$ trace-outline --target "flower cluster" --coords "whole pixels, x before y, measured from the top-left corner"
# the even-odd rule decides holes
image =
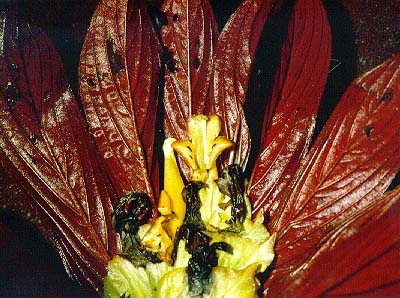
[[[174,282],[189,281],[183,292],[198,297],[228,293],[220,281],[224,279],[240,279],[255,290],[258,286],[254,274],[265,270],[275,256],[261,286],[265,297],[303,297],[371,292],[386,295],[397,293],[400,187],[389,188],[400,167],[400,56],[395,56],[355,80],[347,89],[321,132],[312,138],[318,109],[330,68],[332,39],[327,15],[321,0],[244,0],[219,33],[209,0],[165,0],[157,7],[147,1],[105,0],[98,2],[81,52],[79,71],[79,101],[74,96],[56,49],[43,30],[23,19],[12,4],[2,5],[0,16],[0,160],[2,175],[19,187],[21,202],[38,220],[34,222],[57,250],[70,276],[99,294],[103,293],[104,277],[107,290],[129,294],[132,284],[121,291],[112,284],[128,274],[127,283],[132,278],[167,295]],[[266,92],[263,106],[255,105],[248,91],[257,45],[266,25],[282,15],[286,18],[277,49],[279,56],[271,86]],[[208,265],[201,267],[203,256],[211,260]],[[1,197],[2,204],[10,200]],[[264,116],[255,120],[255,114]]]

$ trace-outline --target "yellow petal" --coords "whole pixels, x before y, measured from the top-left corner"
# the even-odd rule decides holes
[[[165,140],[163,145],[164,157],[164,190],[168,195],[170,199],[171,210],[174,215],[182,222],[185,216],[186,205],[182,197],[182,191],[184,187],[183,181],[180,175],[179,169],[176,161],[172,145],[176,139],[170,138]]]

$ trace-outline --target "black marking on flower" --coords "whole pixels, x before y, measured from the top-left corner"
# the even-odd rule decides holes
[[[115,230],[120,234],[121,238],[123,252],[121,255],[131,261],[136,267],[144,266],[149,262],[155,263],[160,262],[155,253],[147,250],[142,246],[137,238],[137,234],[139,227],[147,222],[150,218],[152,214],[152,205],[149,197],[146,193],[132,192],[127,192],[124,197],[121,198],[112,215],[112,224]]]
[[[189,259],[187,271],[188,276],[189,292],[190,297],[198,298],[203,297],[204,294],[208,294],[210,290],[210,281],[211,273],[213,268],[218,265],[218,261],[217,250],[220,250],[230,252],[232,251],[232,247],[228,244],[224,242],[216,242],[211,245],[205,244],[204,245],[200,244],[192,254],[191,258]]]
[[[247,211],[245,200],[245,192],[244,177],[243,172],[241,167],[237,165],[230,165],[222,170],[221,175],[222,177],[216,180],[219,190],[224,194],[230,197],[232,206],[231,217],[229,223],[235,231],[241,229],[241,225],[246,215]]]
[[[182,192],[182,196],[186,204],[186,213],[185,217],[184,222],[185,223],[195,224],[202,227],[204,226],[202,219],[201,220],[200,208],[202,204],[200,199],[199,194],[200,189],[204,187],[204,183],[197,181],[192,181],[186,185]]]
[[[133,235],[137,233],[139,227],[147,222],[150,218],[152,214],[152,205],[150,199],[148,195],[144,193],[134,192],[127,192],[124,197],[121,198],[112,215],[112,222],[113,226],[117,232],[121,234],[123,232]]]

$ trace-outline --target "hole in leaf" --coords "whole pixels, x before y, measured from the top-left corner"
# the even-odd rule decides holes
[[[22,97],[22,96],[19,90],[10,82],[9,81],[5,89],[5,94],[7,102],[7,106],[8,104],[9,108],[13,108],[15,105],[17,100],[21,99]]]
[[[374,129],[374,127],[370,126],[372,127],[365,127],[364,129],[364,133],[367,138],[369,138],[371,134]]]
[[[7,104],[10,109],[12,109],[15,105],[15,101],[11,99],[7,98]]]
[[[380,99],[380,103],[384,103],[391,100],[393,96],[393,92],[392,90],[388,90],[388,91],[384,93],[382,97]]]
[[[193,63],[193,64],[196,70],[197,69],[198,69],[200,65],[200,60],[198,57],[194,58]]]
[[[15,71],[19,70],[18,69],[18,66],[15,64],[12,63],[8,65],[8,68],[10,72]]]
[[[93,79],[89,78],[86,80],[87,84],[91,87],[94,87],[95,85],[95,83]]]
[[[29,141],[34,144],[36,144],[38,140],[36,136],[34,135],[30,135],[29,137]]]
[[[179,18],[178,14],[174,14],[172,20],[173,18],[173,22],[177,22],[178,18]]]

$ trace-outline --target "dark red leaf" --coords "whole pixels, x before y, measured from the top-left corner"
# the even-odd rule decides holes
[[[352,227],[347,223],[358,220],[359,215],[364,222],[370,214],[386,208],[385,202],[390,195],[381,197],[400,167],[400,124],[397,120],[400,116],[400,83],[400,55],[381,65],[355,81],[346,92],[308,155],[298,178],[293,181],[292,187],[288,188],[289,196],[286,200],[286,209],[278,213],[280,217],[275,231],[279,234],[276,250],[278,256],[276,265],[281,273],[275,272],[275,276],[293,275],[316,257],[317,253],[325,248],[336,238],[335,234],[343,227]]]
[[[254,205],[254,212],[263,209],[268,215],[270,227],[273,231],[277,218],[276,210],[286,204],[282,195],[298,169],[301,162],[308,150],[312,135],[319,104],[329,70],[331,46],[331,37],[329,25],[325,11],[321,2],[317,0],[300,0],[295,3],[288,27],[288,35],[281,52],[281,61],[277,71],[270,102],[273,107],[275,102],[279,102],[271,122],[269,113],[265,115],[264,128],[261,151],[253,171],[250,189],[250,197]]]
[[[9,209],[13,211],[18,213],[29,220],[29,216],[26,215],[29,213],[29,208],[27,200],[28,195],[24,191],[20,186],[21,181],[13,181],[10,177],[11,174],[7,171],[10,168],[5,165],[8,158],[5,156],[1,156],[4,154],[0,150],[0,212],[5,209]]]
[[[41,30],[16,19],[11,9],[2,20],[6,20],[4,34],[0,35],[1,52],[0,63],[0,135],[1,163],[13,180],[21,184],[24,190],[30,197],[28,201],[39,219],[38,226],[53,244],[59,253],[72,276],[100,291],[107,262],[111,256],[119,252],[120,248],[119,237],[112,228],[110,215],[117,198],[103,172],[102,162],[97,157],[97,150],[87,132],[83,117],[79,110],[78,104],[70,90],[62,64],[53,45]]]
[[[212,57],[214,53],[214,47],[217,40],[218,32],[212,9],[208,0],[192,0],[188,1],[176,0],[165,0],[162,5],[162,10],[165,14],[167,20],[167,24],[161,28],[161,34],[164,45],[165,57],[166,61],[165,74],[164,105],[165,103],[165,133],[167,137],[173,137],[179,139],[186,139],[186,122],[191,115],[199,114],[204,112],[206,97],[208,93],[210,77],[213,62]],[[182,167],[187,175],[188,168]]]
[[[320,229],[335,219],[341,220],[356,210],[361,209],[371,199],[383,193],[399,170],[400,164],[400,124],[398,120],[400,116],[399,106],[400,102],[400,55],[381,65],[353,82],[346,92],[308,155],[300,174],[294,183],[294,187],[289,189],[291,193],[285,210],[279,214],[281,215],[275,231],[280,233],[290,225],[292,227],[285,236],[287,243],[319,229],[322,234],[324,229]]]
[[[334,289],[343,281],[354,278],[356,280],[347,284],[347,289],[353,294],[358,292],[365,295],[369,291],[380,289],[381,294],[386,293],[385,298],[392,290],[390,286],[399,281],[398,263],[398,254],[400,242],[400,220],[398,215],[400,211],[400,187],[371,201],[368,205],[354,214],[321,238],[313,254],[309,254],[306,260],[300,264],[295,259],[277,269],[267,283],[267,296],[274,297],[317,297],[329,290],[329,292],[345,294],[345,287],[338,291]],[[393,260],[396,253],[397,260]],[[384,275],[378,276],[384,271]]]
[[[222,134],[234,141],[236,145],[229,158],[229,162],[225,159],[224,163],[236,163],[245,166],[247,162],[251,146],[249,129],[246,123],[242,107],[245,99],[251,69],[251,65],[253,61],[257,44],[267,18],[273,9],[277,9],[278,4],[282,1],[264,1],[260,0],[254,1],[247,0],[242,3],[231,17],[220,35],[215,53],[214,70],[211,83],[211,92],[207,106],[207,112],[216,114],[222,118]]]
[[[160,59],[159,54],[160,50],[156,34],[146,11],[146,7],[133,1],[116,0],[112,1],[101,1],[94,14],[82,51],[80,69],[80,91],[91,132],[94,136],[98,147],[102,154],[113,183],[118,189],[119,195],[131,190],[145,192],[154,200],[153,189],[150,182],[150,172],[153,162],[153,145],[156,119],[157,95],[157,89],[159,81]]]
[[[398,291],[400,283],[400,242],[398,241],[397,245],[391,248],[380,256],[370,262],[359,271],[353,274],[341,284],[328,291],[327,296],[342,296],[351,294],[354,295],[364,295],[368,294],[375,295],[375,297],[391,297],[389,293],[391,287],[397,283],[397,292],[391,292],[394,294],[398,295]],[[397,221],[398,228],[400,229],[400,223],[398,217],[399,208],[397,208],[397,216],[391,220]],[[376,293],[378,290],[386,293],[386,295],[379,295]],[[400,231],[398,229],[393,236],[399,235]],[[338,268],[337,270],[342,270]]]

